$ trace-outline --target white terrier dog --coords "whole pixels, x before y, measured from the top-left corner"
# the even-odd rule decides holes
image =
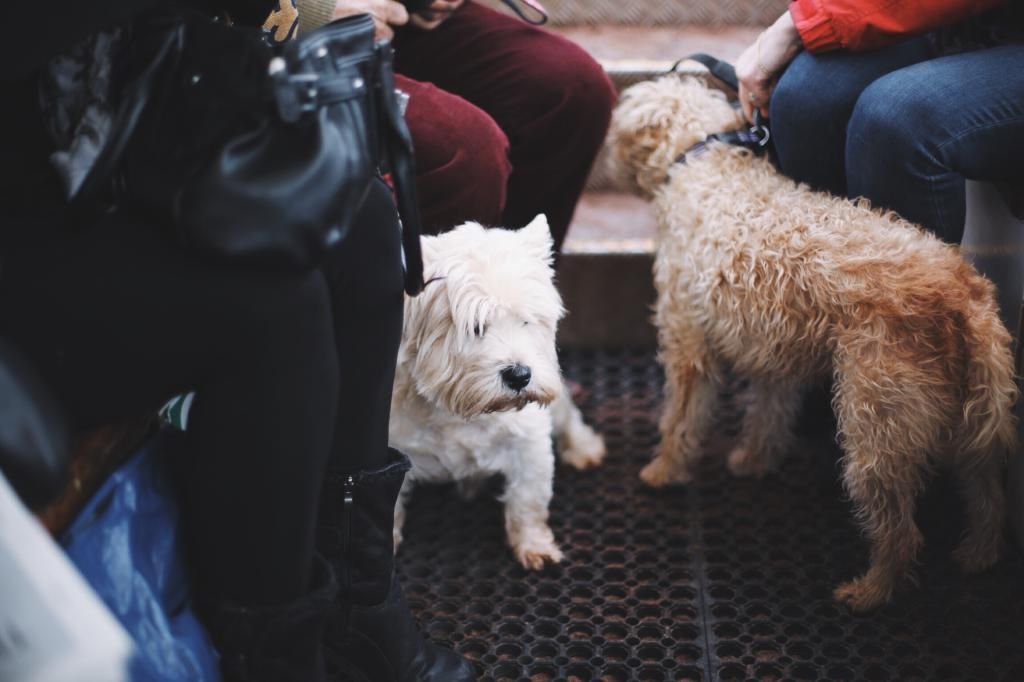
[[[554,434],[562,460],[579,469],[598,464],[606,454],[603,439],[586,425],[563,385],[555,348],[556,325],[565,312],[553,281],[551,235],[544,215],[517,231],[485,228],[469,222],[443,235],[421,239],[428,284],[421,295],[406,300],[404,330],[398,358],[392,405],[390,444],[406,453],[413,462],[395,509],[395,547],[400,543],[405,504],[416,482],[458,481],[462,492],[472,491],[473,484],[500,472],[505,478],[504,502],[507,539],[520,563],[531,570],[563,558],[547,522],[553,486],[554,462],[551,438]]]

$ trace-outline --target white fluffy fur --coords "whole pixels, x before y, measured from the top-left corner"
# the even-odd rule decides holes
[[[438,237],[422,238],[427,285],[422,295],[407,300],[393,396],[390,443],[410,456],[413,465],[396,506],[395,543],[400,543],[406,500],[417,482],[459,481],[462,490],[496,473],[504,474],[506,485],[504,496],[507,538],[519,562],[533,570],[563,558],[547,522],[555,469],[550,437],[555,434],[562,460],[580,469],[600,462],[606,452],[602,439],[585,425],[563,386],[555,348],[556,325],[564,312],[553,278],[550,232],[545,218],[540,216],[519,231],[488,229],[470,222]],[[504,384],[501,370],[516,364],[531,368],[530,383],[518,393]]]

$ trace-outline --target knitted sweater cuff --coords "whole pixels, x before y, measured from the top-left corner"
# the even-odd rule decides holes
[[[334,0],[297,0],[297,5],[299,14],[298,18],[299,26],[298,30],[299,34],[303,34],[313,30],[331,21],[333,17],[336,4]]]

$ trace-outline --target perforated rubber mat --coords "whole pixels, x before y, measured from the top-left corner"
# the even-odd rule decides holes
[[[661,491],[648,490],[637,478],[657,439],[656,422],[663,380],[651,353],[625,352],[572,352],[563,357],[564,372],[584,385],[584,416],[606,436],[609,454],[603,467],[581,473],[559,464],[550,523],[568,558],[562,565],[531,573],[519,567],[505,543],[501,507],[493,498],[463,501],[451,486],[422,487],[413,496],[398,564],[406,594],[427,635],[474,660],[481,679],[545,681],[766,680],[1023,681],[1024,677],[1024,561],[1016,550],[994,568],[979,576],[961,576],[949,556],[961,530],[962,509],[952,486],[937,480],[922,501],[920,519],[927,545],[920,566],[920,588],[905,587],[890,606],[867,616],[853,616],[831,599],[832,588],[866,569],[867,552],[836,479],[836,449],[828,436],[803,443],[780,472],[760,480],[732,479],[720,458],[710,457],[697,484]],[[737,420],[723,407],[723,430]]]

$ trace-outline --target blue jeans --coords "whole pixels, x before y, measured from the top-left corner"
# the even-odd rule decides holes
[[[1024,178],[1024,44],[1010,44],[937,58],[923,36],[877,51],[862,53],[799,54],[781,77],[770,103],[770,117],[777,160],[783,172],[797,180],[838,195],[867,197],[875,206],[889,208],[951,242],[960,242],[965,218],[965,179],[994,181]]]

